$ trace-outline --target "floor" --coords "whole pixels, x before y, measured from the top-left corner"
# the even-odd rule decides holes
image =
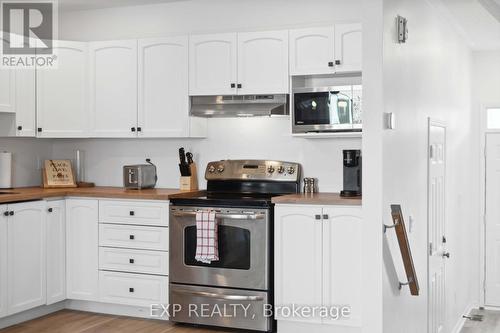
[[[138,332],[145,333],[202,333],[231,332],[230,330],[218,330],[182,325],[175,325],[172,323],[154,320],[139,319],[133,318],[99,314],[68,310],[64,310],[36,319],[0,330],[0,333],[116,333],[134,333]]]
[[[475,321],[467,320],[461,332],[462,333],[496,333],[500,332],[500,311],[482,310],[472,310],[470,314],[478,314],[484,316],[482,321]]]

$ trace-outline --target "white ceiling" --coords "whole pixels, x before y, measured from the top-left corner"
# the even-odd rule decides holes
[[[471,47],[476,50],[483,50],[500,49],[500,0],[432,0],[431,2],[435,4],[438,9],[441,9],[443,14],[448,18],[451,23],[462,35],[468,42]]]
[[[183,1],[187,0],[58,0],[60,11],[72,11],[83,10],[98,9],[115,7],[126,6],[132,6],[152,4],[174,2]]]

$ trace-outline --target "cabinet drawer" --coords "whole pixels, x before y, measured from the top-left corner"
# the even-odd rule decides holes
[[[99,274],[100,282],[100,301],[104,302],[137,306],[149,307],[153,304],[168,304],[168,278],[162,276],[144,275],[138,274],[101,271]]]
[[[136,273],[140,273],[164,275],[168,275],[168,252],[151,251],[113,248],[100,247],[99,252],[99,266],[101,270],[110,270]]]
[[[149,250],[168,251],[169,243],[168,228],[158,227],[136,226],[123,225],[105,224],[99,224],[99,246],[115,247],[139,249]]]
[[[168,226],[168,209],[169,207],[167,202],[149,202],[127,201],[99,200],[99,222],[104,223],[133,224],[138,225]]]

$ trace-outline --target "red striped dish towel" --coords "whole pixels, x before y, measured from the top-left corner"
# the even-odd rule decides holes
[[[198,211],[196,214],[197,240],[196,254],[195,259],[200,262],[209,264],[213,261],[219,261],[218,242],[218,228],[215,211]]]

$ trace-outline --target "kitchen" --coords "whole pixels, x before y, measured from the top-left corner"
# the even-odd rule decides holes
[[[43,329],[65,332],[152,331],[187,332],[236,331],[289,332],[422,332],[435,311],[446,311],[447,333],[479,298],[472,290],[480,284],[474,273],[448,274],[447,307],[430,307],[430,274],[427,255],[427,151],[428,116],[449,123],[448,150],[451,161],[474,161],[474,149],[455,149],[471,139],[472,126],[461,121],[471,116],[468,71],[457,64],[469,64],[467,45],[446,22],[442,7],[430,0],[417,3],[407,0],[288,0],[108,0],[58,0],[53,41],[56,68],[0,68],[0,153],[0,165],[0,212],[0,331],[38,332]],[[472,244],[457,248],[456,240],[477,233],[469,224],[476,201],[475,187],[468,183],[460,188],[455,180],[471,171],[472,163],[458,163],[447,171],[450,208],[449,217],[457,224],[448,227],[452,259],[440,258],[454,273],[472,265],[476,249]],[[436,51],[422,61],[419,50],[431,48]],[[449,76],[461,83],[448,85]],[[51,57],[38,52],[36,56],[46,60]],[[445,102],[454,101],[454,113]],[[27,37],[19,47],[32,44]],[[63,179],[62,187],[50,188]]]

